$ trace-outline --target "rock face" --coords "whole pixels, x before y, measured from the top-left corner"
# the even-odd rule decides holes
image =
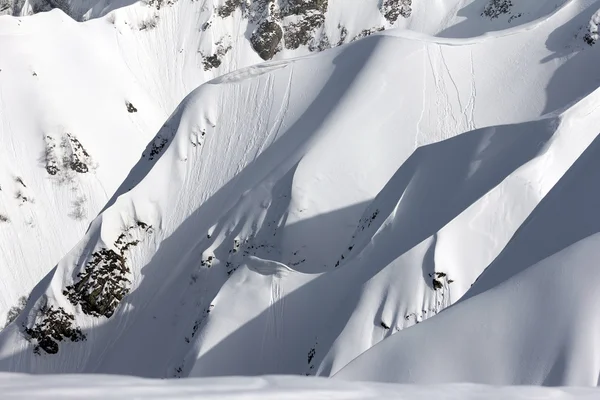
[[[75,342],[86,340],[86,335],[82,332],[80,328],[74,325],[74,316],[68,313],[61,307],[56,308],[53,306],[43,305],[38,311],[37,319],[32,327],[24,326],[24,333],[27,338],[35,344],[33,350],[35,354],[41,355],[41,350],[48,354],[56,354],[59,350],[59,342],[68,340]]]
[[[80,306],[84,313],[93,316],[110,318],[113,314],[123,298],[129,293],[131,283],[129,276],[131,271],[127,263],[127,256],[129,251],[141,242],[132,236],[137,232],[152,233],[152,227],[138,220],[135,224],[125,229],[113,244],[117,251],[110,248],[101,248],[94,252],[84,270],[77,275],[78,280],[73,285],[67,286],[63,293],[74,306]]]
[[[386,19],[390,24],[394,24],[398,20],[399,16],[406,18],[410,17],[412,10],[412,0],[384,0],[380,8],[382,13]]]
[[[271,59],[278,50],[279,45],[283,36],[283,32],[280,26],[276,22],[270,21],[263,21],[258,27],[251,37],[251,44],[254,49],[262,59],[267,60]]]
[[[239,12],[248,25],[245,31],[252,33],[244,38],[263,60],[271,60],[274,55],[283,50],[296,50],[302,47],[306,48],[311,52],[317,52],[349,42],[352,38],[356,39],[395,25],[400,17],[407,18],[411,17],[413,0],[363,0],[378,9],[382,17],[380,22],[371,22],[366,26],[361,26],[362,33],[352,32],[350,36],[343,24],[337,27],[339,32],[325,27],[328,20],[327,13],[333,0],[218,0],[214,6],[202,8],[202,22],[199,27],[199,31],[214,38],[211,45],[196,49],[202,57],[201,67],[206,71],[218,68],[225,62],[227,53],[242,42],[235,35],[223,34],[220,27],[224,21]],[[97,7],[96,0],[0,0],[0,15],[5,14],[19,16],[48,11],[58,8],[76,20],[81,21],[105,15],[112,7],[110,1],[102,2],[102,7]],[[185,6],[175,0],[143,0],[138,7],[150,8],[153,13],[137,23],[138,30],[147,31],[157,28],[160,24],[160,15],[169,8]],[[343,8],[344,0],[337,0]]]

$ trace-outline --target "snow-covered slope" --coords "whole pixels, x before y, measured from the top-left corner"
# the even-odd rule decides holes
[[[598,51],[584,42],[585,27],[600,5],[597,1],[572,0],[550,13],[551,6],[531,9],[545,14],[517,28],[471,38],[433,37],[407,30],[392,30],[312,56],[260,64],[213,79],[189,94],[146,148],[143,155],[80,242],[34,290],[21,317],[0,333],[0,370],[36,372],[100,372],[162,377],[279,373],[331,375],[390,334],[428,318],[458,300],[503,249],[528,216],[596,138],[598,122]],[[169,95],[158,97],[166,83],[149,84],[153,71],[135,77],[157,93],[148,95],[157,110],[168,111]],[[554,357],[542,358],[533,350],[537,370],[519,377],[518,383],[539,383],[544,368],[553,368]],[[591,383],[578,372],[570,375],[558,366],[556,383]],[[508,356],[492,382],[517,383],[501,371],[517,368]],[[185,94],[186,80],[165,61],[164,69],[181,79],[169,93]],[[359,359],[340,374],[359,378],[364,369]],[[493,263],[472,290],[487,281],[497,284]],[[476,297],[430,319],[432,324],[480,297]],[[397,337],[426,328],[428,323],[402,331]],[[464,379],[471,380],[468,372],[477,368],[465,360]],[[522,312],[524,319],[539,308],[533,303]],[[527,344],[530,336],[523,334],[515,346]],[[82,25],[93,27],[106,21],[95,20]],[[587,297],[572,297],[574,306]]]
[[[217,297],[206,328],[199,359],[192,374],[241,374],[279,371],[301,373],[333,374],[357,356],[384,338],[433,316],[462,297],[476,278],[503,248],[531,211],[597,135],[598,112],[593,109],[599,98],[594,94],[559,117],[535,122],[476,130],[442,142],[419,148],[403,165],[365,212],[354,235],[342,253],[338,270],[317,276],[305,275],[255,259],[246,262],[248,269],[231,278]],[[371,368],[372,374],[377,376],[379,368]],[[223,332],[231,333],[229,337],[222,339]],[[578,134],[577,140],[572,140],[574,131]]]
[[[251,7],[238,2],[229,15],[223,12],[231,2],[180,2],[161,6],[162,2],[145,4],[66,2],[14,2],[0,7],[5,12],[22,15],[52,8],[64,9],[77,19],[110,15],[80,25],[59,10],[23,18],[0,17],[0,116],[0,141],[5,145],[0,148],[0,223],[0,325],[4,320],[8,309],[18,303],[18,298],[29,294],[31,289],[81,237],[89,222],[99,211],[125,177],[148,142],[186,94],[202,83],[223,73],[262,61],[253,47],[249,36],[255,24],[248,19],[263,18],[259,1]],[[350,41],[366,29],[392,26],[374,1],[352,4],[331,2],[325,12],[329,31],[344,23],[346,38],[336,37],[334,45]],[[276,57],[283,58],[323,49],[307,43],[295,49],[283,47]],[[304,30],[303,37],[317,43],[326,35],[321,23],[317,29]],[[305,7],[298,14],[316,13]]]
[[[375,383],[354,383],[309,377],[271,376],[256,378],[217,378],[170,380],[154,380],[104,375],[50,375],[46,376],[13,374],[1,374],[0,379],[0,395],[5,399],[47,399],[129,399],[133,398],[156,399],[185,399],[238,400],[267,399],[280,400],[306,398],[317,400],[378,399],[427,400],[431,399],[498,400],[510,399],[519,400],[533,400],[546,399],[567,400],[576,399],[581,400],[598,398],[598,389],[580,388],[500,387],[469,384],[426,386],[394,385]]]
[[[406,330],[374,347],[344,368],[336,377],[394,382],[434,382],[465,381],[495,383],[561,385],[597,385],[600,374],[597,334],[600,324],[593,311],[598,304],[596,272],[600,226],[597,209],[599,198],[597,165],[600,151],[600,139],[596,138],[590,146],[533,212],[496,260],[489,266],[462,301],[434,318],[413,329]]]
[[[0,12],[17,17],[0,16],[0,141],[6,145],[0,148],[0,303],[0,325],[7,312],[73,247],[133,166],[145,146],[185,96],[202,83],[226,73],[269,59],[284,60],[349,43],[384,29],[399,27],[450,38],[468,37],[509,27],[528,30],[550,18],[549,27],[559,27],[570,14],[582,20],[569,26],[574,30],[551,39],[543,57],[576,52],[587,46],[584,41],[592,11],[586,1],[549,0],[537,2],[513,1],[510,7],[482,0],[422,1],[369,0],[287,1],[268,2],[263,0],[150,2],[73,0],[69,1],[0,1]],[[402,89],[410,119],[421,113],[425,78],[429,94],[438,82],[437,97],[447,113],[446,122],[439,122],[438,139],[474,128],[475,93],[467,72],[459,82],[451,83],[458,71],[471,71],[469,45],[455,61],[446,59],[441,49],[453,45],[453,40],[429,41],[426,49],[415,44],[403,44],[400,57],[390,57],[385,50],[379,50],[377,59],[363,58],[373,64],[385,64],[388,71],[396,69],[393,62],[414,52],[416,70],[400,68],[404,82]],[[506,117],[491,116],[480,123],[489,124],[517,121],[563,104],[561,92],[566,88],[550,86],[547,101],[541,97],[529,104],[515,102]],[[536,87],[539,94],[556,68],[564,63],[547,58],[539,76],[524,87]],[[531,47],[523,42],[512,49],[506,63],[517,61],[523,68],[528,59],[544,60],[533,55],[520,59]],[[307,86],[317,88],[325,77],[307,76]],[[504,67],[490,67],[489,79],[499,79]],[[578,82],[563,98],[570,99],[581,92]],[[535,47],[539,49],[550,29],[539,34]],[[494,87],[509,93],[517,82]],[[370,200],[377,192],[369,188],[360,200]],[[423,130],[431,117],[423,114]],[[581,72],[593,69],[593,59]],[[473,83],[485,76],[479,72]],[[380,178],[379,188],[389,176]],[[504,46],[516,46],[508,40]],[[412,145],[402,151],[411,152]]]

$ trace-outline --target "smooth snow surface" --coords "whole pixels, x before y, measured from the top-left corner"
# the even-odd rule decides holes
[[[254,13],[249,16],[237,9],[225,17],[219,13],[226,1],[219,1],[41,0],[0,0],[0,11],[17,17],[0,16],[0,176],[0,220],[0,253],[0,326],[11,308],[80,240],[89,224],[113,194],[137,160],[144,147],[187,94],[205,82],[229,72],[263,61],[252,48],[250,38],[264,14],[258,12],[265,0],[248,0]],[[476,108],[486,104],[474,98],[483,78],[491,91],[511,92],[522,83],[508,81],[532,61],[520,55],[542,45],[551,29],[541,30],[534,41],[526,37],[517,46],[507,41],[485,54],[467,47],[453,56],[446,55],[447,48],[426,36],[427,47],[408,43],[394,47],[395,57],[378,45],[346,59],[357,63],[355,71],[348,71],[339,83],[344,86],[363,78],[364,95],[379,96],[377,89],[387,83],[380,77],[370,83],[364,72],[380,64],[407,84],[396,87],[405,99],[370,117],[378,122],[362,128],[385,125],[392,106],[402,110],[411,119],[422,116],[418,129],[430,135],[428,124],[437,124],[437,140],[475,127]],[[410,14],[389,22],[380,9],[381,0],[329,0],[322,27],[307,33],[313,42],[294,48],[285,45],[272,58],[282,60],[347,43],[382,29],[398,28],[450,38],[464,38],[508,28],[517,29],[553,19],[548,28],[560,27],[566,18],[582,11],[590,2],[573,0],[515,1],[509,11],[495,18],[481,16],[488,0],[413,1]],[[548,42],[543,56],[531,54],[533,60],[547,63],[539,74],[523,75],[522,82],[533,79],[510,96],[512,106],[506,118],[478,116],[480,124],[504,123],[529,118],[531,109],[551,111],[579,95],[583,80],[566,89],[564,85],[550,85],[547,101],[539,96],[553,73],[567,59],[554,59],[576,53],[586,46],[580,38],[586,32],[574,30]],[[306,102],[297,109],[304,112],[337,63],[345,63],[344,56],[335,63],[330,53],[330,71],[306,75]],[[484,74],[471,68],[480,60],[504,50],[511,47],[504,62]],[[264,111],[293,122],[292,111],[287,112],[284,103],[264,104]],[[444,119],[429,114],[421,105],[430,94],[436,93],[436,108],[444,109]],[[390,175],[383,175],[359,197],[370,200]],[[342,100],[343,87],[325,97],[324,102]],[[578,17],[589,23],[592,10],[585,9]],[[430,139],[415,136],[414,145],[426,144]],[[236,107],[243,107],[253,97],[239,98]],[[296,17],[290,16],[280,23],[292,27]],[[395,63],[403,59],[413,59],[404,69]],[[277,101],[287,101],[282,92],[280,78]],[[85,164],[86,169],[72,168],[73,160]],[[593,59],[578,74],[594,69]],[[328,104],[322,114],[336,118]],[[414,149],[412,143],[399,151],[406,154]],[[501,64],[515,64],[514,69],[506,70]],[[538,100],[518,94],[534,93]],[[563,67],[563,74],[573,73],[572,68]],[[26,16],[52,7],[53,11]],[[247,91],[246,96],[262,95]]]
[[[101,375],[61,375],[37,376],[10,374],[1,374],[0,379],[0,395],[4,399],[29,399],[33,400],[68,399],[188,399],[225,400],[282,400],[293,399],[330,400],[370,399],[435,400],[455,399],[468,400],[538,400],[542,399],[565,400],[597,399],[599,389],[567,388],[509,387],[490,387],[481,385],[463,384],[428,386],[392,385],[372,383],[352,383],[317,378],[295,377],[279,377],[243,378],[239,377],[223,378],[171,380],[157,380]]]
[[[0,212],[11,219],[0,224],[0,297],[6,310],[37,281],[21,314],[0,333],[0,371],[36,373],[102,373],[164,378],[286,374],[332,376],[337,380],[368,380],[399,383],[472,382],[505,385],[598,385],[600,365],[597,274],[600,134],[600,55],[592,37],[600,0],[514,1],[504,10],[500,1],[412,1],[412,14],[363,39],[337,42],[330,28],[347,27],[349,37],[382,22],[375,1],[330,0],[324,29],[337,47],[309,55],[311,45],[282,50],[264,64],[249,43],[257,23],[239,10],[223,18],[213,3],[180,1],[160,7],[157,27],[138,26],[151,6],[139,3],[117,9],[105,17],[105,8],[86,2],[88,22],[78,24],[57,10],[28,17],[0,17],[0,79],[0,143]],[[232,45],[218,67],[205,69],[206,47],[228,36]],[[98,212],[85,234],[86,221]]]

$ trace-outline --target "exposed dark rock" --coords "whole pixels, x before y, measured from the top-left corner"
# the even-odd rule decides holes
[[[238,7],[242,7],[243,3],[243,0],[227,0],[224,5],[218,8],[217,12],[220,17],[225,18],[230,16]]]
[[[583,38],[584,42],[589,45],[592,46],[597,42],[597,34],[595,35],[590,33],[586,33]]]
[[[386,19],[390,24],[394,24],[400,16],[407,18],[411,16],[412,10],[412,0],[386,0],[382,2],[380,10]]]
[[[162,6],[169,6],[173,5],[176,1],[177,0],[147,0],[147,5],[156,9],[156,10],[160,10]]]
[[[321,13],[326,13],[328,6],[328,0],[288,0],[287,6],[282,9],[282,17],[293,15],[298,15],[305,14],[310,11],[317,11]]]
[[[313,13],[298,21],[284,26],[284,39],[286,48],[291,49],[296,49],[302,45],[308,45],[314,37],[316,30],[324,25],[325,21],[325,15],[318,13]]]
[[[138,111],[136,107],[131,103],[127,101],[126,104],[127,110],[129,113],[133,113]]]
[[[220,66],[222,62],[222,57],[226,55],[232,48],[231,44],[227,46],[223,44],[222,40],[216,43],[217,48],[215,53],[209,56],[203,56],[203,65],[205,72],[211,69],[216,68]]]
[[[129,292],[131,283],[128,278],[131,272],[127,262],[127,254],[131,248],[138,245],[140,241],[130,236],[136,230],[143,233],[151,233],[151,227],[141,221],[132,226],[128,227],[117,239],[114,243],[115,250],[107,248],[101,248],[93,253],[84,270],[76,275],[78,279],[73,285],[67,286],[63,293],[73,305],[80,305],[84,313],[97,317],[104,316],[108,318],[112,316],[122,300]]]
[[[41,349],[48,354],[56,354],[59,350],[59,342],[67,340],[74,342],[82,341],[86,339],[86,335],[74,323],[74,316],[66,312],[62,307],[56,308],[52,306],[43,305],[39,310],[37,320],[33,327],[24,326],[24,333],[30,341],[35,341],[34,353],[39,354]]]
[[[316,353],[316,349],[314,347],[310,349],[308,353],[308,364],[310,364],[314,357]]]
[[[491,0],[485,7],[481,15],[490,18],[491,20],[495,19],[504,14],[508,14],[511,12],[511,8],[513,4],[511,0]]]
[[[338,41],[337,46],[340,46],[345,43],[348,35],[348,31],[347,28],[339,24],[338,23],[338,28],[340,32],[340,38]]]
[[[377,32],[383,31],[385,29],[382,25],[382,27],[376,27],[368,29],[365,29],[362,31],[351,40],[352,42],[357,40],[371,35]]]
[[[151,161],[155,159],[162,151],[168,143],[170,141],[166,138],[162,137],[158,134],[150,144],[149,146],[150,148],[148,153],[146,156],[146,152],[144,152],[143,157],[147,157]]]
[[[88,165],[90,156],[88,152],[84,148],[77,138],[73,135],[67,133],[68,144],[70,152],[70,154],[66,154],[64,159],[63,164],[67,165],[72,170],[78,173],[87,173],[89,169]],[[65,147],[68,145],[64,142],[61,146]]]
[[[283,36],[283,32],[280,26],[276,22],[270,21],[263,21],[258,27],[251,37],[251,44],[254,49],[263,60],[269,60],[276,54]]]

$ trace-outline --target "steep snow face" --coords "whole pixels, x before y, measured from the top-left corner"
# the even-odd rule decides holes
[[[106,23],[98,24],[92,29],[85,29],[60,12],[53,12],[20,20],[6,17],[0,18],[0,144],[0,324],[4,325],[7,310],[16,304],[19,297],[28,295],[31,289],[80,238],[89,223],[116,189],[139,156],[132,149],[142,149],[167,116],[136,81],[135,76],[120,59],[120,54],[115,42],[104,40],[111,30]]]
[[[518,400],[531,400],[543,398],[550,398],[559,400],[594,399],[598,397],[598,389],[584,388],[496,387],[463,384],[457,385],[419,386],[348,382],[307,377],[295,377],[269,376],[257,378],[226,378],[167,380],[155,380],[109,375],[52,375],[48,376],[11,374],[1,374],[0,379],[0,395],[7,399],[61,399],[128,399],[132,398],[161,399],[169,398],[186,399],[236,400],[271,399],[285,400],[289,399],[308,398],[317,400],[386,399],[421,400],[431,399],[503,400],[508,398]]]
[[[521,383],[553,385],[598,385],[599,372],[597,331],[600,321],[590,311],[598,304],[597,283],[590,277],[595,275],[600,226],[596,208],[598,199],[598,154],[600,150],[600,140],[596,137],[589,147],[532,213],[500,255],[486,270],[461,302],[419,326],[402,332],[382,342],[353,361],[335,376],[344,379],[360,379],[393,382],[442,382],[461,381],[517,384]]]
[[[305,275],[256,258],[246,261],[247,268],[230,279],[218,295],[204,334],[199,360],[191,374],[237,374],[270,371],[331,375],[384,338],[433,316],[462,297],[482,271],[504,247],[532,210],[597,135],[595,124],[600,116],[594,109],[597,99],[595,94],[560,117],[528,123],[482,129],[466,133],[442,142],[419,148],[403,165],[364,213],[355,232],[339,260],[337,270],[319,275]],[[571,142],[573,132],[578,133],[578,141]],[[223,331],[231,335],[222,339]],[[527,380],[517,383],[539,383]]]
[[[262,61],[246,36],[246,30],[252,31],[248,13],[260,19],[259,4],[244,6],[245,2],[237,2],[229,14],[225,3],[212,5],[205,2],[155,3],[144,4],[72,2],[17,2],[0,3],[0,10],[22,15],[54,8],[60,8],[79,20],[112,13],[104,18],[78,24],[58,10],[25,18],[0,17],[0,116],[0,141],[6,145],[0,148],[0,297],[0,326],[28,294],[32,288],[80,239],[89,223],[114,192],[138,158],[144,147],[183,98],[198,85],[223,73]],[[382,24],[385,18],[371,0],[373,18],[362,21],[348,20],[348,41],[373,24]],[[319,41],[324,28],[319,25],[319,33],[308,32],[297,47],[278,52],[277,57],[287,57],[318,49],[305,40]],[[294,13],[313,12],[311,7],[295,7],[292,1],[284,7],[291,22]],[[354,18],[361,8],[345,6],[345,10]],[[350,17],[335,17],[336,23]],[[327,3],[317,2],[321,10]]]
[[[19,304],[32,288],[81,238],[90,221],[112,195],[153,135],[187,94],[201,84],[223,74],[270,58],[282,60],[338,46],[395,26],[450,37],[466,36],[523,24],[543,16],[556,19],[559,26],[561,17],[550,16],[556,7],[567,7],[575,13],[585,2],[546,1],[540,2],[512,1],[508,11],[493,18],[484,14],[488,2],[458,0],[433,2],[398,0],[261,1],[257,0],[136,2],[124,1],[0,1],[0,11],[21,17],[0,17],[0,116],[0,139],[7,145],[0,149],[0,280],[0,326],[10,308]],[[484,76],[456,78],[456,70],[471,70],[469,46],[464,47],[463,60],[446,60],[442,45],[430,41],[426,47],[403,44],[403,59],[412,53],[414,70],[402,69],[405,82],[400,89],[415,95],[402,106],[411,119],[423,109],[422,87],[427,93],[439,84],[436,95],[447,116],[438,121],[437,140],[475,127],[475,82]],[[545,100],[541,97],[530,105],[515,103],[508,122],[539,114]],[[551,55],[564,46],[571,46],[569,52],[579,51],[585,31],[574,39],[566,34],[544,54]],[[373,180],[373,185],[356,197],[357,201],[370,201],[389,176]],[[384,64],[392,71],[392,60],[382,48],[367,62]],[[322,240],[313,235],[312,246],[331,247],[329,242],[342,243],[344,237]],[[364,127],[365,135],[387,118],[374,116]],[[541,75],[523,87],[542,87],[551,78]],[[419,129],[428,131],[428,121],[437,119],[437,110],[431,116],[424,114]],[[308,74],[305,80],[316,88],[324,79]],[[516,60],[529,50],[522,45],[510,52]],[[369,96],[379,95],[381,90],[364,81]],[[318,271],[330,256],[325,251],[313,269]],[[491,117],[481,123],[498,124],[506,119]],[[565,98],[571,98],[581,90],[576,83]],[[401,145],[406,155],[413,149],[413,143]],[[547,104],[546,112],[562,101],[555,99]],[[549,64],[543,68],[549,74],[556,68]],[[498,90],[511,92],[512,83]],[[416,145],[427,143],[429,139],[416,139]],[[61,10],[77,20],[86,23],[74,23]],[[547,97],[559,96],[557,87]],[[327,182],[323,182],[318,188],[328,190]],[[284,104],[275,112],[286,113]],[[503,67],[490,67],[499,74]],[[277,105],[265,105],[271,112]],[[385,168],[396,169],[397,162]],[[523,15],[511,19],[513,12]],[[379,77],[377,85],[386,85]],[[331,223],[339,228],[340,220]]]
[[[309,57],[260,64],[213,79],[190,94],[168,119],[82,240],[33,291],[22,315],[0,334],[0,369],[34,372],[107,372],[159,377],[195,375],[285,373],[330,374],[396,330],[413,325],[456,301],[500,251],[529,214],[595,137],[598,115],[595,109],[598,53],[583,42],[583,29],[599,5],[591,1],[571,1],[552,14],[517,29],[466,39],[432,37],[396,29]],[[158,98],[158,83],[149,96],[159,110],[166,110],[172,99]],[[187,85],[181,75],[165,68],[180,79],[171,95]],[[461,246],[476,244],[472,257]],[[82,25],[91,27],[106,21],[98,20]],[[153,70],[137,80],[150,79]]]

